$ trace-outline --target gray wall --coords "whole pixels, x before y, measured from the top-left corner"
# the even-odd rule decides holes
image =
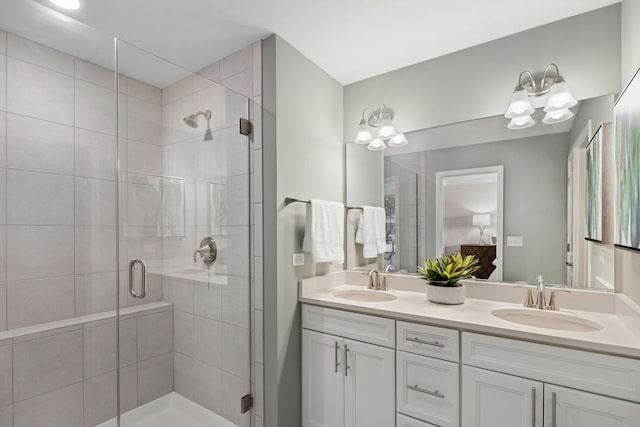
[[[579,109],[574,119],[570,133],[570,140],[572,144],[576,140],[587,124],[590,119],[592,123],[592,132],[595,132],[602,123],[608,122],[613,120],[613,111],[615,100],[615,95],[611,94],[582,101],[579,106]],[[592,135],[590,135],[589,140],[591,139]]]
[[[566,164],[569,145],[568,134],[557,134],[546,136],[430,151],[426,153],[426,215],[427,257],[435,257],[435,172],[500,165],[504,165],[504,236],[524,236],[524,247],[504,247],[504,280],[511,281],[521,280],[532,281],[541,272],[548,283],[566,283],[565,255],[566,249]]]
[[[265,426],[294,427],[301,426],[301,389],[300,318],[297,287],[299,279],[324,274],[334,269],[343,269],[343,264],[312,264],[308,253],[304,267],[291,267],[291,253],[302,251],[306,208],[304,204],[283,205],[284,197],[314,198],[344,202],[344,168],[345,148],[342,142],[342,120],[343,90],[341,85],[306,58],[280,37],[274,36],[264,42],[263,58],[264,136],[264,151],[265,307]]]
[[[541,71],[549,63],[556,62],[578,100],[619,92],[620,84],[620,5],[616,4],[608,7],[529,30],[487,43],[345,86],[344,141],[352,140],[364,107],[375,107],[384,102],[396,112],[394,121],[399,129],[407,132],[444,124],[504,114],[519,74],[522,70]],[[637,1],[631,0],[637,6],[627,8],[638,16]],[[629,37],[636,42],[628,47],[638,46],[638,39]]]

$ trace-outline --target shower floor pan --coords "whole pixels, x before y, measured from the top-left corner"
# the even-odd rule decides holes
[[[121,420],[121,427],[233,427],[237,426],[220,416],[193,402],[174,392],[173,392],[128,412],[122,415]],[[95,427],[114,427],[118,424],[115,418],[101,424]]]

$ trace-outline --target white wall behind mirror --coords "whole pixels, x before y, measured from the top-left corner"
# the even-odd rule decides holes
[[[345,140],[347,144],[347,203],[391,207],[395,210],[386,220],[394,225],[387,234],[388,252],[377,259],[363,259],[357,244],[347,234],[347,268],[376,264],[382,269],[390,265],[397,271],[412,273],[425,260],[466,245],[492,246],[491,236],[496,240],[496,267],[502,267],[502,278],[498,270],[490,276],[491,280],[534,282],[539,273],[547,283],[578,287],[613,288],[613,246],[584,240],[584,204],[570,212],[568,202],[584,203],[584,199],[575,202],[568,186],[569,154],[583,153],[600,124],[613,120],[613,105],[620,86],[620,43],[614,36],[620,27],[619,6],[614,5],[383,75],[345,87]],[[521,71],[529,69],[535,74],[555,61],[579,103],[570,109],[574,117],[561,123],[542,124],[544,99],[535,104],[534,127],[516,130],[507,129],[508,119],[504,117],[514,85]],[[443,217],[440,176],[458,171],[502,165],[503,185],[502,233],[497,232],[496,214],[490,213],[490,224],[485,226],[484,243],[479,240],[480,225],[474,227],[473,214],[470,208],[456,219]],[[351,144],[363,108],[383,103],[395,110],[394,123],[403,130],[409,143],[405,146],[371,153],[364,146]],[[584,255],[577,266],[568,266],[568,231],[574,231]],[[458,79],[437,70],[451,69],[452,64],[473,74],[473,79]],[[436,108],[444,90],[449,101],[457,100],[457,108]],[[551,44],[532,42],[555,35],[572,34],[570,38],[557,36]],[[451,226],[457,227],[457,242],[450,242]],[[388,192],[396,193],[397,200],[389,201]]]

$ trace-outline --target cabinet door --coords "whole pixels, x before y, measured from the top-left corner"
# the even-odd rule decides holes
[[[344,339],[304,329],[302,335],[302,405],[303,427],[344,427],[344,386],[343,355]]]
[[[543,427],[543,383],[535,381],[467,366],[463,366],[462,377],[462,427]]]
[[[551,385],[545,384],[545,427],[635,427],[640,426],[640,404],[625,401],[617,399]]]
[[[346,365],[345,388],[345,427],[387,427],[395,425],[395,352],[391,349],[349,340],[345,340],[345,355]]]

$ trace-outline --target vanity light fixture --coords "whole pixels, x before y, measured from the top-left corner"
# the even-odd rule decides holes
[[[393,110],[382,104],[376,111],[371,108],[367,108],[363,111],[361,120],[358,126],[357,134],[354,142],[357,144],[368,144],[368,149],[374,151],[384,150],[387,146],[392,147],[400,147],[406,145],[408,142],[404,134],[397,132],[393,124]],[[369,113],[368,119],[364,117]]]
[[[541,77],[537,78],[530,72],[525,70],[520,73],[519,81],[512,95],[511,102],[504,117],[511,119],[507,127],[511,129],[523,129],[533,126],[535,122],[532,116],[535,110],[529,98],[548,96],[544,109],[545,115],[542,122],[548,124],[560,123],[571,118],[573,114],[569,109],[577,104],[577,100],[572,96],[568,88],[568,84],[560,74],[557,64],[550,64],[545,69]],[[548,74],[553,70],[555,71],[555,75]],[[528,77],[523,82],[523,76]]]

